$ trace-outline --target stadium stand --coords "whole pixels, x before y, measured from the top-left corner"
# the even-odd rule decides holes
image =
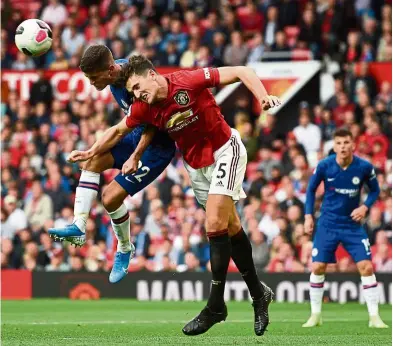
[[[145,54],[158,66],[202,67],[245,64],[256,61],[281,61],[318,59],[326,63],[333,61],[339,64],[341,71],[334,76],[334,94],[326,103],[311,106],[311,100],[305,100],[293,111],[300,124],[290,132],[281,134],[270,114],[261,122],[247,101],[239,97],[233,119],[248,150],[249,160],[246,184],[248,199],[239,205],[244,228],[250,236],[257,270],[272,272],[310,272],[312,243],[310,237],[304,234],[303,210],[307,180],[312,172],[307,160],[314,152],[320,159],[330,151],[333,130],[341,126],[348,126],[356,138],[357,154],[371,161],[378,170],[378,180],[382,190],[379,201],[371,209],[366,225],[371,240],[374,268],[380,272],[391,272],[392,186],[391,135],[392,105],[390,81],[378,83],[367,68],[370,62],[392,62],[391,1],[287,0],[244,1],[240,0],[190,1],[97,0],[37,1],[14,0],[5,2],[2,8],[1,57],[2,68],[22,71],[30,69],[64,70],[77,68],[82,51],[89,45],[96,43],[108,45],[117,59],[136,54]],[[41,74],[31,87],[29,102],[22,101],[20,94],[2,82],[1,163],[1,226],[2,232],[1,267],[51,271],[107,271],[111,268],[115,248],[109,219],[98,199],[87,223],[87,244],[82,248],[64,247],[48,238],[47,230],[54,225],[58,227],[72,222],[73,193],[78,183],[79,171],[77,166],[68,164],[65,157],[75,148],[82,149],[90,147],[98,134],[121,119],[122,111],[113,103],[106,104],[89,97],[82,102],[74,91],[69,102],[64,103],[57,98],[50,82]],[[132,220],[131,233],[138,252],[129,270],[170,271],[204,271],[209,269],[209,252],[204,230],[204,212],[197,205],[179,155],[163,175],[143,192],[126,200]],[[15,29],[22,20],[34,17],[47,21],[53,27],[53,48],[48,54],[33,60],[18,52],[13,42]],[[337,251],[338,263],[330,266],[329,271],[349,272],[357,270],[345,251],[341,248]],[[112,170],[102,175],[102,188],[115,176]],[[323,191],[320,187],[318,194],[320,203]],[[232,262],[230,270],[237,271]]]

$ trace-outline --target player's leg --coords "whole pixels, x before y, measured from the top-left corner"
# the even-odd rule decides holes
[[[130,223],[128,210],[123,202],[127,195],[132,196],[145,188],[159,176],[164,171],[171,161],[175,152],[175,147],[163,151],[162,149],[158,150],[154,145],[150,145],[142,156],[139,165],[138,171],[133,174],[123,176],[120,172],[115,179],[103,192],[102,201],[104,206],[111,218],[112,227],[118,241],[115,259],[109,278],[110,283],[115,283],[121,280],[128,272],[129,262],[133,257],[135,250],[134,246],[130,241]],[[120,168],[132,153],[128,146],[122,149],[122,159],[115,163],[115,168]]]
[[[231,255],[244,280],[246,283],[253,301],[254,313],[254,330],[257,335],[262,335],[269,323],[268,307],[273,298],[273,293],[271,289],[260,281],[257,274],[252,256],[252,248],[248,237],[241,226],[240,219],[236,210],[235,205],[233,205],[228,227],[232,249]]]
[[[379,301],[378,283],[375,276],[371,259],[371,254],[370,243],[366,231],[360,226],[358,229],[347,232],[343,236],[343,245],[356,263],[359,272],[361,276],[361,280],[363,288],[363,293],[366,303],[369,315],[369,327],[376,328],[388,328],[387,324],[384,324],[379,315],[379,311],[378,307]]]
[[[210,246],[210,259],[212,275],[212,279],[211,292],[207,306],[202,310],[200,314],[184,326],[182,330],[185,335],[196,335],[204,333],[215,324],[225,320],[227,316],[227,311],[223,296],[225,287],[226,276],[230,258],[230,245],[228,231],[229,212],[233,204],[232,199],[227,196],[209,195],[210,182],[204,173],[204,169],[194,169],[185,163],[185,166],[190,176],[192,187],[198,202],[206,211],[206,228]],[[212,205],[218,206],[213,214]]]
[[[242,228],[240,219],[237,213],[235,206],[233,205],[229,221],[229,232],[232,249],[231,255],[233,260],[247,285],[253,300],[260,300],[263,296],[263,288],[257,275],[252,255],[252,249],[251,244],[247,235]]]
[[[322,319],[321,315],[325,276],[326,268],[328,263],[320,262],[312,262],[312,272],[310,275],[310,286],[309,291],[311,310],[311,315],[307,322],[302,327],[313,327],[322,325]]]
[[[56,239],[69,241],[75,245],[83,245],[85,241],[85,233],[86,225],[93,202],[96,198],[99,190],[100,174],[106,170],[112,168],[114,163],[114,159],[111,153],[107,152],[93,157],[81,165],[82,171],[76,191],[74,206],[74,219],[72,225],[59,229],[53,228],[49,230],[50,236]]]
[[[233,131],[231,138],[215,155],[216,162],[212,166],[199,170],[194,170],[186,164],[192,183],[194,192],[198,200],[202,205],[206,200],[206,228],[210,246],[210,259],[212,271],[212,283],[211,290],[207,305],[198,316],[191,321],[182,329],[186,335],[197,335],[205,332],[216,323],[226,319],[227,311],[224,301],[224,293],[227,271],[231,253],[231,245],[229,237],[229,219],[234,206],[234,202],[245,196],[241,188],[245,172],[247,160],[247,153],[237,131]]]
[[[338,233],[322,226],[318,226],[314,236],[312,255],[312,272],[310,275],[310,287],[309,291],[311,310],[311,315],[307,322],[302,327],[314,327],[322,325],[322,303],[323,299],[325,275],[327,264],[336,262],[335,256],[335,252],[339,243]]]
[[[126,206],[123,202],[129,193],[115,180],[108,185],[103,192],[102,197],[102,202],[111,219],[112,228],[117,240],[117,250],[111,272],[109,276],[109,280],[112,284],[118,282],[125,277],[128,272],[129,263],[135,252],[135,248],[130,239],[130,224],[129,213]]]

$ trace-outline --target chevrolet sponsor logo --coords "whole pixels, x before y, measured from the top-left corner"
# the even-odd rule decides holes
[[[177,113],[172,116],[168,121],[166,125],[166,129],[171,130],[172,128],[180,126],[182,123],[186,122],[188,118],[192,117],[194,115],[192,109],[189,109],[189,110],[182,112]]]

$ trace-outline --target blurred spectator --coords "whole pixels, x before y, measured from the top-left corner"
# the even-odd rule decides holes
[[[85,39],[83,34],[79,32],[74,19],[68,18],[67,25],[62,34],[61,38],[63,47],[64,47],[65,51],[68,55],[68,56],[72,56],[76,54],[80,54],[82,51],[85,43]]]
[[[244,44],[242,36],[240,32],[236,31],[231,34],[231,44],[226,47],[224,54],[223,60],[225,65],[232,66],[243,65],[246,60],[248,53],[248,47]]]
[[[256,62],[260,62],[265,50],[262,34],[258,33],[256,33],[253,38],[249,42],[250,47],[250,51],[247,60],[248,63]]]
[[[165,52],[162,52],[161,56],[159,60],[159,64],[162,66],[177,66],[179,63],[179,55],[177,50],[176,43],[172,41],[169,41],[166,45]]]
[[[139,256],[145,259],[149,258],[150,237],[148,233],[144,231],[143,226],[139,217],[138,217],[133,220],[131,231],[131,235],[134,241],[133,242],[135,246],[136,250],[135,256],[137,260]]]
[[[184,257],[185,257],[185,263],[181,265],[177,266],[177,271],[180,272],[188,271],[193,272],[198,272],[202,270],[200,266],[200,264],[199,260],[195,255],[195,254],[191,252],[187,252]]]
[[[17,55],[16,61],[13,62],[11,67],[15,70],[30,70],[35,68],[35,65],[32,59],[27,56],[21,52],[18,52]]]
[[[271,58],[268,58],[269,61],[286,61],[290,60],[290,49],[287,43],[286,42],[286,35],[284,31],[277,31],[275,35],[275,41],[272,45],[271,48],[271,52],[274,53]]]
[[[181,32],[182,28],[182,26],[180,20],[173,20],[171,23],[170,33],[169,33],[164,37],[164,41],[161,44],[161,48],[162,52],[167,50],[167,46],[170,42],[173,43],[178,54],[179,54],[183,53],[186,49],[187,48],[188,36],[186,33]]]
[[[300,108],[299,125],[295,128],[293,132],[295,136],[298,143],[302,144],[308,155],[317,153],[320,149],[321,143],[321,131],[319,127],[311,122],[311,117],[308,104],[302,101]]]
[[[279,28],[283,28],[287,26],[293,26],[297,24],[298,18],[298,2],[294,0],[283,0],[285,1],[280,1],[278,6],[279,12]]]
[[[31,196],[27,202],[25,208],[25,212],[30,225],[37,227],[43,227],[45,222],[53,218],[53,203],[48,195],[44,194],[40,181],[37,180],[32,183],[31,192]]]
[[[150,207],[150,212],[147,217],[145,223],[145,228],[147,231],[150,237],[158,237],[161,233],[160,225],[163,223],[167,223],[167,218],[164,211],[163,204],[160,200],[156,199],[151,202]]]
[[[269,247],[267,243],[265,241],[265,235],[257,230],[255,230],[251,232],[250,236],[250,240],[252,248],[252,254],[257,271],[263,271],[269,261]]]
[[[260,159],[261,157],[261,162],[258,167],[258,170],[262,170],[263,171],[263,175],[267,180],[271,180],[272,178],[272,171],[274,167],[278,167],[280,166],[280,162],[279,161],[274,159],[272,155],[272,150],[270,146],[266,145],[260,149],[259,153]]]
[[[376,84],[375,80],[369,73],[369,67],[367,62],[362,62],[359,66],[359,68],[356,74],[351,78],[350,83],[350,87],[352,98],[353,99],[355,99],[355,95],[356,91],[360,89],[365,87],[371,98],[372,100],[376,95]]]
[[[38,80],[33,83],[30,92],[30,103],[32,106],[36,106],[37,104],[41,102],[45,104],[49,107],[51,105],[53,98],[53,94],[52,85],[51,85],[49,80],[46,79],[44,74],[44,70],[39,70],[37,71],[38,75]]]
[[[277,32],[280,28],[279,29],[278,16],[278,12],[277,7],[273,6],[270,6],[267,11],[267,20],[263,31],[266,45],[270,48],[275,42],[275,37]]]
[[[196,63],[199,45],[198,41],[194,39],[191,39],[188,44],[188,48],[182,55],[180,61],[179,66],[183,68],[188,68],[196,66]]]
[[[45,7],[44,8],[41,17],[41,19],[51,25],[60,25],[64,24],[68,16],[67,10],[65,6],[61,4],[59,0],[49,0],[49,4]]]
[[[50,260],[50,264],[45,267],[46,272],[47,271],[69,271],[70,269],[69,265],[63,262],[63,251],[60,249],[56,249],[52,252]]]
[[[17,232],[23,229],[27,228],[27,218],[25,212],[21,209],[17,207],[17,198],[12,195],[7,195],[4,199],[4,210],[2,207],[2,215],[1,226],[2,230],[1,234],[3,238],[7,238],[12,240]]]
[[[74,255],[76,256],[71,256],[69,262],[71,271],[75,272],[79,272],[85,270],[82,257],[78,255]]]
[[[306,43],[307,47],[311,49],[316,57],[320,50],[321,33],[321,29],[320,24],[313,11],[309,9],[304,11],[300,27],[300,30],[298,40]]]
[[[268,244],[271,244],[274,238],[278,235],[279,235],[280,231],[277,220],[278,218],[278,213],[277,206],[271,203],[266,206],[266,208],[265,213],[260,222],[258,226],[259,231],[263,233],[266,236]]]
[[[246,6],[240,7],[237,10],[237,14],[242,30],[246,35],[255,33],[261,31],[263,27],[264,21],[263,15],[258,11],[254,1],[250,0],[246,0]]]
[[[372,260],[374,267],[376,272],[383,273],[391,273],[392,271],[392,265],[391,252],[389,255],[389,248],[387,244],[380,244],[382,245],[378,246],[377,251],[373,257]]]

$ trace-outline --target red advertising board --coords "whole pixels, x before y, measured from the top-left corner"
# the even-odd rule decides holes
[[[1,270],[1,299],[32,299],[32,273],[27,270]]]
[[[102,100],[109,103],[112,99],[109,87],[102,91],[98,91],[92,86],[90,84],[88,80],[81,71],[77,69],[72,70],[56,71],[49,70],[45,71],[45,75],[50,81],[53,87],[55,97],[59,100],[65,102],[69,100],[70,96],[70,92],[76,90],[78,99],[83,100],[91,96],[93,99]],[[1,79],[2,83],[5,82],[8,86],[9,91],[15,90],[19,93],[22,100],[28,101],[30,96],[30,89],[32,84],[38,79],[38,73],[34,70],[27,71],[6,70],[2,70]],[[167,67],[158,68],[158,72],[164,74],[174,72],[181,68]]]

